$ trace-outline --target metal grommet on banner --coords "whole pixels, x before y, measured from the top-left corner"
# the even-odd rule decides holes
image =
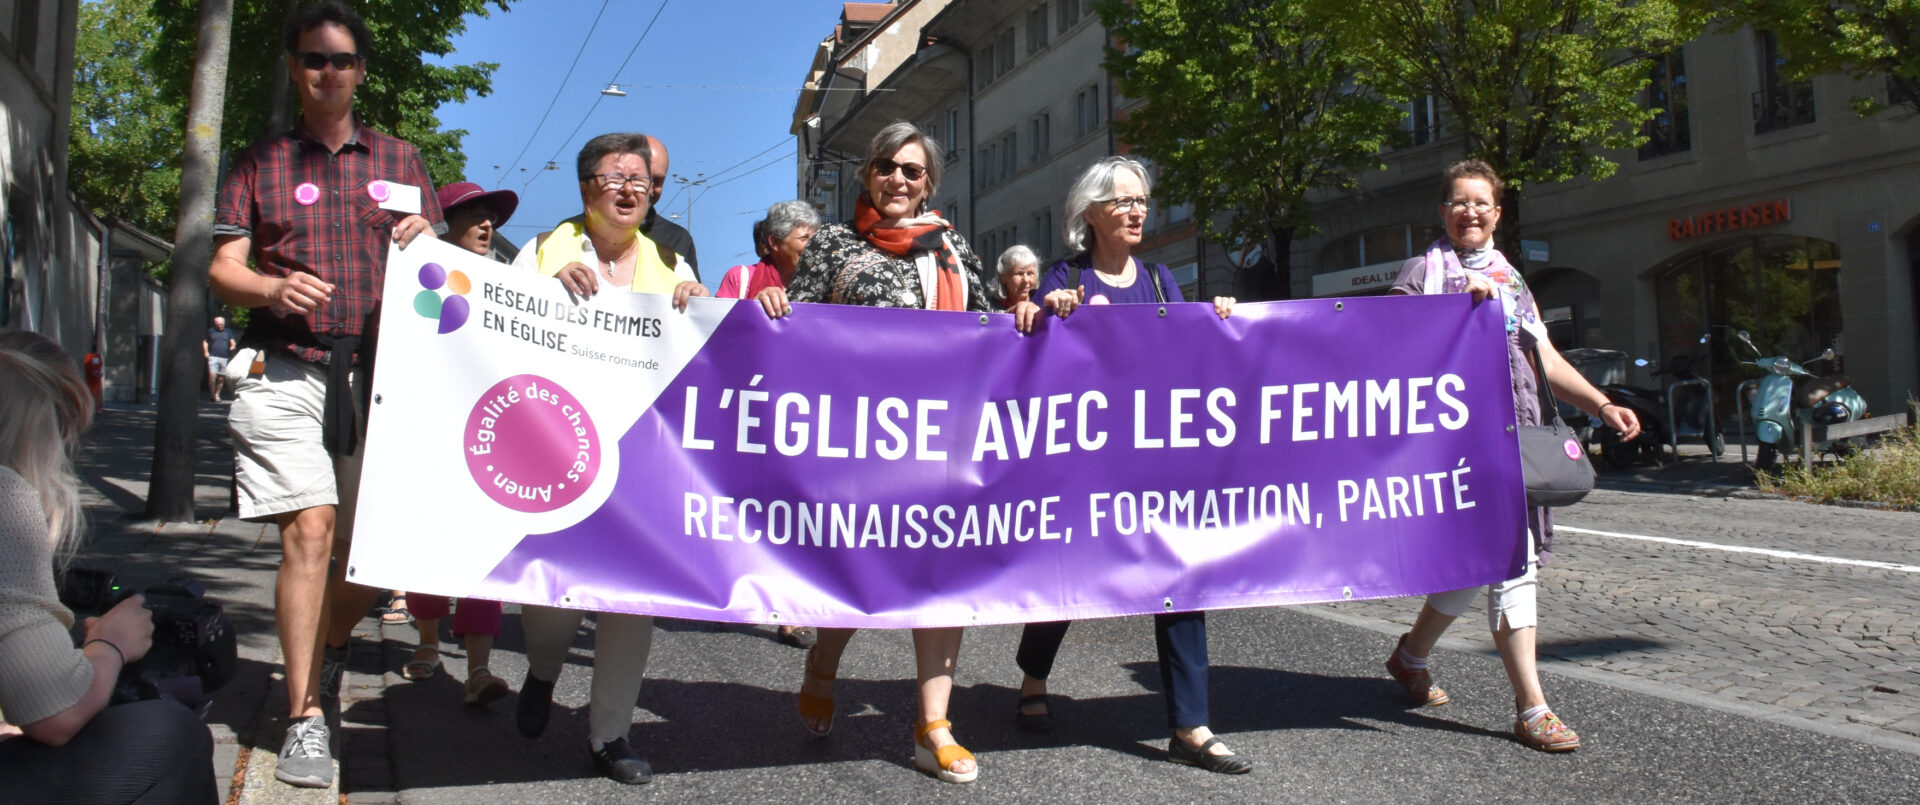
[[[1167,314],[1167,310],[1164,306],[1159,308],[1158,313],[1159,317],[1165,318]]]
[[[984,326],[989,323],[989,315],[983,314],[980,318],[980,324]]]
[[[1511,433],[1515,432],[1516,428],[1516,425],[1508,425],[1506,428],[1506,432]]]
[[[769,619],[773,622],[777,623],[781,620],[781,616],[776,612],[770,612],[769,615]]]
[[[372,399],[373,403],[377,405],[382,403],[382,395],[375,394]]]
[[[350,565],[346,573],[346,577],[350,578],[354,577],[356,573],[356,568]]]
[[[570,604],[573,602],[571,596],[563,596],[561,600],[563,604]]]
[[[1335,307],[1336,311],[1342,311],[1344,308],[1344,302],[1336,302]]]
[[[1174,605],[1173,600],[1169,597],[1164,599],[1163,604],[1164,608],[1170,611],[1173,609]]]
[[[1353,597],[1353,593],[1350,586],[1343,586],[1342,594],[1344,600],[1351,600]]]

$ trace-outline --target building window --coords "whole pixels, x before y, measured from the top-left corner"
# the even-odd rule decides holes
[[[1030,56],[1047,47],[1049,30],[1048,23],[1047,4],[1042,2],[1028,12],[1026,23],[1028,32],[1027,51]]]
[[[1011,71],[1015,65],[1015,55],[1014,51],[1015,33],[1013,28],[1009,27],[1001,33],[995,47],[999,57],[999,62],[996,68],[995,77],[997,78]]]
[[[995,145],[989,145],[980,149],[978,163],[976,170],[976,185],[979,189],[992,186],[996,177],[995,172],[998,166],[995,157],[997,149]]]
[[[1415,147],[1433,143],[1441,137],[1441,131],[1436,100],[1431,94],[1398,104],[1404,115],[1402,126],[1408,147]]]
[[[946,116],[945,141],[944,143],[949,162],[958,157],[958,144],[957,140],[958,120],[958,109],[949,109]]]
[[[1059,0],[1056,7],[1057,31],[1064,33],[1079,19],[1079,0]]]
[[[1439,226],[1431,224],[1405,224],[1381,228],[1341,238],[1332,242],[1322,251],[1318,273],[1326,273],[1382,264],[1402,262],[1415,254],[1423,254],[1429,245],[1444,235]]]
[[[1082,137],[1098,129],[1101,124],[1099,85],[1093,85],[1083,89],[1076,95],[1076,116],[1075,131],[1076,137]]]
[[[1690,132],[1684,52],[1677,50],[1655,58],[1650,69],[1646,106],[1660,110],[1643,125],[1642,133],[1648,140],[1639,149],[1639,156],[1642,160],[1690,150]]]
[[[983,88],[989,85],[995,77],[994,71],[997,64],[996,50],[994,45],[990,44],[983,47],[975,56],[975,66],[977,77],[976,84],[977,88]]]
[[[1033,214],[1031,222],[1035,240],[1030,246],[1035,252],[1043,268],[1047,265],[1053,246],[1053,234],[1052,213],[1050,208]]]
[[[1079,0],[1080,12],[1082,17],[1093,14],[1095,10],[1094,5],[1094,0]]]
[[[1029,161],[1035,164],[1050,154],[1050,112],[1042,111],[1029,120]]]
[[[1009,131],[1002,136],[1001,143],[1001,175],[1008,178],[1018,170],[1017,148],[1018,136],[1016,131]]]
[[[1810,83],[1786,81],[1780,69],[1786,64],[1786,55],[1780,51],[1777,37],[1770,31],[1756,32],[1756,51],[1758,58],[1759,90],[1753,94],[1753,110],[1756,134],[1814,122],[1816,111]]]

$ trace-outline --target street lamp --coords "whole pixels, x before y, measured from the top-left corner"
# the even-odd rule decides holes
[[[692,179],[683,175],[674,177],[673,181],[681,185],[683,191],[688,197],[686,209],[686,225],[690,232],[693,218],[691,209],[696,198],[693,193],[695,188],[706,186],[709,180],[704,178],[704,173],[696,173]]]
[[[621,85],[616,83],[610,83],[599,93],[605,96],[616,97],[624,97],[628,94],[620,89]]]

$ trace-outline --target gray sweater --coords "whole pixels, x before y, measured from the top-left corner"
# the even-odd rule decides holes
[[[73,643],[68,631],[74,622],[73,614],[59,603],[53,573],[47,521],[34,488],[11,467],[0,465],[0,720],[25,725],[50,717],[78,703],[93,682],[93,665]]]

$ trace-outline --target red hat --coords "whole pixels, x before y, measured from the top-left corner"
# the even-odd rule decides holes
[[[436,195],[443,215],[452,208],[471,203],[479,203],[488,206],[494,213],[493,225],[497,227],[505,224],[517,208],[518,200],[516,193],[508,190],[486,191],[477,184],[461,181],[439,188]]]

